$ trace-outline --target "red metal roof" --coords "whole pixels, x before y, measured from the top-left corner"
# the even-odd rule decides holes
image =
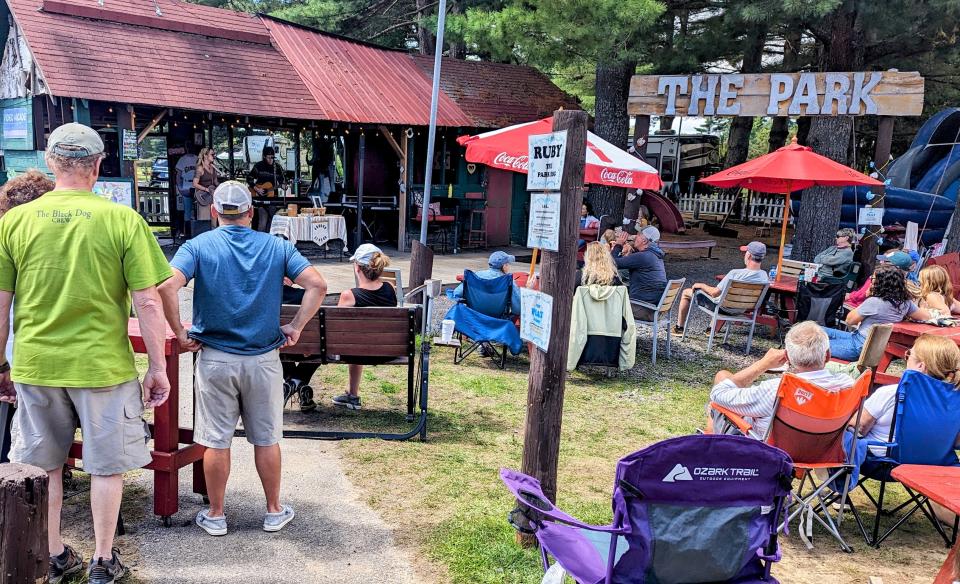
[[[373,124],[428,125],[433,57],[421,57],[364,43],[267,17],[198,5],[178,0],[105,0],[102,6],[97,0],[6,0],[53,95],[58,96],[265,117],[326,120]],[[500,127],[544,117],[560,107],[577,108],[577,103],[538,72],[528,67],[444,59],[437,125],[456,127]]]
[[[305,85],[284,57],[271,45],[239,41],[109,21],[80,18],[42,10],[39,0],[7,0],[53,95],[117,102],[201,110],[253,116],[323,119]],[[240,28],[240,22],[249,22],[252,30],[264,30],[258,19],[228,11],[207,8],[221,14],[227,27]],[[123,10],[134,4],[153,7],[153,2],[125,0],[106,0],[105,4],[114,10]],[[97,5],[95,0],[72,0],[75,5]],[[191,11],[202,7],[190,5]]]
[[[472,120],[471,126],[485,128],[499,128],[540,119],[551,115],[557,109],[581,109],[576,99],[559,89],[544,75],[535,69],[525,66],[443,58],[441,66],[441,90],[453,99]],[[433,56],[417,56],[413,57],[428,79],[432,79]]]
[[[352,122],[422,125],[428,124],[431,96],[431,83],[419,69],[409,55],[403,52],[378,48],[270,18],[263,19],[279,49],[302,77],[326,119]],[[437,123],[442,126],[473,126],[472,121],[453,100],[441,93],[438,106]]]

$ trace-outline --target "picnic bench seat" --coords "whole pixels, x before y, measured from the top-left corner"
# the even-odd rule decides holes
[[[375,437],[392,440],[406,440],[419,434],[421,440],[425,440],[428,390],[428,368],[430,345],[428,339],[423,340],[418,350],[417,336],[421,332],[423,309],[422,305],[409,305],[401,307],[373,307],[367,308],[323,306],[305,327],[296,346],[281,348],[281,360],[325,364],[369,364],[372,358],[378,364],[407,366],[407,420],[417,424],[409,431],[402,434],[375,432],[303,431],[285,431],[283,436],[294,438],[329,439],[364,438]],[[300,306],[284,304],[281,308],[281,324],[290,323]],[[419,405],[419,417],[414,414]]]
[[[707,259],[719,259],[712,256],[712,250],[718,243],[714,240],[701,240],[679,241],[670,241],[660,240],[657,245],[662,249],[707,249],[707,254],[702,258]]]

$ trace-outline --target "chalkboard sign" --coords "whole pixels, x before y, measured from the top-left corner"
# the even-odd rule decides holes
[[[122,129],[122,160],[136,160],[139,158],[138,149],[137,133],[134,130]]]

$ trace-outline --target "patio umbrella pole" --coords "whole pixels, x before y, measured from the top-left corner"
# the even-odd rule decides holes
[[[781,281],[782,275],[782,266],[784,254],[784,248],[786,236],[787,226],[789,218],[790,200],[790,196],[792,189],[792,182],[789,182],[785,195],[785,202],[779,249],[778,255],[776,281]]]
[[[426,167],[424,177],[424,190],[421,214],[420,243],[427,245],[427,236],[429,216],[429,207],[431,195],[433,166],[435,147],[436,127],[439,92],[439,86],[441,67],[441,58],[444,46],[444,35],[446,4],[446,0],[439,0],[437,29],[432,80],[431,104],[426,159]],[[440,165],[440,172],[444,173],[444,165],[443,160]],[[456,249],[456,241],[453,248]]]

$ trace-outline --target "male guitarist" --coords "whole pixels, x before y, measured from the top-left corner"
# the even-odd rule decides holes
[[[285,182],[284,170],[275,160],[275,149],[269,145],[263,148],[261,161],[255,164],[247,176],[247,182],[252,188],[254,197],[275,197],[279,195]]]

